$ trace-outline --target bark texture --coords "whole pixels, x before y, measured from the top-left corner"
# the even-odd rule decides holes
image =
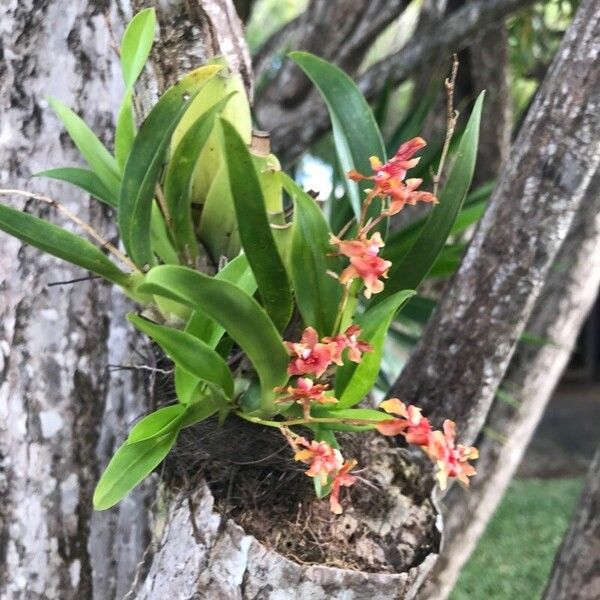
[[[568,235],[562,246],[541,292],[526,328],[527,332],[547,342],[543,345],[521,342],[514,354],[501,387],[503,392],[510,395],[510,402],[498,398],[493,405],[478,443],[480,454],[477,464],[478,475],[473,478],[469,490],[454,485],[444,499],[443,507],[445,543],[424,596],[432,600],[446,598],[451,591],[463,567],[500,502],[521,460],[522,456],[566,365],[583,323],[597,296],[600,283],[600,172],[598,172],[576,215]],[[485,431],[492,431],[494,435],[487,435]]]
[[[134,592],[137,600],[160,600],[171,597],[183,600],[295,600],[299,599],[322,600],[412,600],[436,558],[436,554],[428,554],[419,565],[402,574],[369,574],[351,570],[319,566],[299,565],[268,549],[231,520],[225,519],[213,510],[214,501],[206,486],[196,491],[190,501],[183,494],[170,503],[164,531],[147,578]]]
[[[513,122],[512,99],[509,81],[510,72],[508,31],[504,23],[500,23],[483,32],[469,48],[469,65],[473,91],[477,94],[482,90],[486,90],[486,103],[483,111],[476,171],[473,184],[474,187],[494,180],[499,174],[502,163],[509,155]]]
[[[511,158],[504,168],[500,181],[457,274],[449,285],[420,342],[391,392],[405,401],[418,404],[437,426],[448,417],[458,423],[461,442],[472,442],[483,424],[495,393],[549,270],[569,228],[574,215],[600,162],[600,62],[600,7],[592,0],[585,0],[581,5],[515,144]]]
[[[399,84],[422,69],[426,68],[440,56],[445,56],[449,59],[453,53],[467,46],[475,36],[515,12],[532,4],[535,0],[473,0],[451,14],[435,35],[416,36],[399,51],[381,60],[358,77],[358,85],[369,100],[376,100],[386,85]],[[291,107],[271,101],[267,96],[258,100],[256,109],[262,128],[271,129],[271,138],[274,151],[289,163],[293,160],[330,128],[327,113],[317,94],[313,91]]]
[[[549,583],[543,597],[544,600],[596,600],[600,594],[600,450],[599,447],[591,465],[582,496],[575,510],[571,524],[555,560]]]
[[[106,364],[128,362],[128,337],[113,326],[114,302],[122,302],[107,286],[96,281],[49,288],[47,283],[78,278],[86,274],[1,234],[0,239],[0,416],[0,473],[2,494],[0,524],[0,598],[91,598],[95,581],[100,579],[102,592],[118,588],[117,582],[130,579],[148,537],[144,489],[130,502],[92,523],[91,494],[98,475],[97,444],[104,464],[106,456],[122,435],[124,423],[143,412],[146,390],[143,383],[125,373],[107,377]],[[53,166],[77,163],[79,159],[44,98],[51,94],[79,111],[102,137],[108,138],[121,89],[120,75],[109,47],[110,39],[103,13],[110,7],[80,0],[51,2],[4,2],[0,7],[0,114],[0,186],[34,189],[57,197],[69,208],[111,236],[107,212],[75,190],[29,178],[31,173]],[[37,204],[14,205],[60,221]],[[110,541],[100,553],[98,531]],[[120,418],[103,420],[105,412],[113,412]],[[118,22],[115,10],[110,15]]]

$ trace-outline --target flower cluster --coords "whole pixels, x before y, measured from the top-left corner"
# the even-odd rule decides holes
[[[348,258],[350,263],[339,276],[340,283],[347,286],[356,279],[361,279],[365,287],[364,294],[367,299],[383,290],[384,284],[381,278],[387,278],[391,262],[380,257],[379,253],[384,243],[378,231],[368,238],[368,234],[383,218],[398,214],[407,204],[413,205],[419,202],[438,203],[433,193],[418,190],[422,183],[422,179],[406,179],[407,171],[417,165],[420,159],[413,158],[414,154],[425,146],[425,141],[421,138],[415,138],[403,144],[389,161],[383,163],[376,157],[371,157],[370,161],[374,174],[369,177],[353,170],[348,173],[349,178],[355,181],[372,180],[375,186],[367,191],[356,238],[349,240],[344,240],[332,235],[330,241],[332,245],[337,246],[339,254]],[[374,198],[390,199],[389,206],[373,219],[366,221],[368,208]]]
[[[448,478],[454,478],[465,485],[469,484],[469,478],[477,472],[467,461],[478,458],[478,452],[476,448],[455,444],[456,433],[455,422],[446,419],[443,424],[443,431],[433,430],[428,419],[422,416],[420,409],[412,405],[407,406],[395,397],[381,403],[380,407],[386,412],[400,417],[380,422],[377,427],[378,431],[384,435],[389,436],[403,435],[409,444],[420,446],[436,465],[438,469],[436,476],[441,489],[446,489]]]
[[[300,436],[293,438],[288,431],[288,439],[295,450],[295,460],[311,465],[305,474],[310,477],[319,478],[322,487],[330,485],[330,503],[331,511],[336,514],[342,514],[342,509],[339,499],[341,487],[348,487],[354,484],[357,478],[349,473],[358,463],[354,460],[344,460],[339,450],[333,448],[325,442],[309,441]]]
[[[311,406],[315,404],[336,404],[338,399],[326,393],[329,387],[327,383],[318,383],[303,375],[312,375],[318,379],[322,377],[332,365],[343,366],[344,352],[349,360],[356,363],[361,363],[363,353],[374,350],[370,344],[360,339],[361,328],[355,324],[349,327],[341,334],[320,338],[316,330],[310,326],[305,329],[299,342],[284,342],[292,358],[287,370],[290,376],[299,376],[293,385],[275,388],[275,392],[285,394],[276,400],[280,403],[291,401],[301,406],[304,419],[308,422],[312,421]],[[329,486],[331,510],[338,515],[342,512],[339,497],[341,487],[350,487],[357,479],[348,472],[357,464],[354,460],[345,461],[339,451],[323,441],[307,441],[304,437],[295,436],[288,430],[282,430],[295,451],[295,459],[309,465],[306,475],[310,477],[318,477],[323,488]]]
[[[308,465],[306,475],[314,479],[320,497],[329,494],[331,510],[338,515],[342,512],[339,496],[341,488],[353,485],[358,478],[350,473],[357,464],[355,460],[345,460],[339,450],[325,441],[317,439],[311,441],[290,431],[287,426],[333,421],[350,425],[368,425],[386,436],[403,436],[408,443],[419,447],[437,466],[437,478],[441,488],[445,490],[449,478],[454,478],[466,485],[475,471],[468,461],[478,457],[477,449],[456,444],[455,424],[448,419],[444,422],[442,431],[433,430],[429,420],[421,414],[421,409],[394,398],[382,402],[379,407],[391,417],[381,420],[381,413],[370,419],[339,419],[315,417],[311,412],[313,406],[339,402],[328,389],[334,366],[343,366],[345,358],[359,364],[364,353],[373,351],[373,347],[366,341],[360,339],[361,327],[352,324],[343,333],[321,338],[314,328],[306,327],[299,342],[284,342],[291,357],[287,370],[289,375],[296,378],[293,383],[275,389],[281,396],[275,401],[280,403],[291,402],[302,407],[302,419],[294,419],[279,427],[296,453],[294,459]],[[338,320],[343,321],[352,282],[359,279],[364,286],[364,295],[367,299],[382,291],[392,263],[378,255],[385,244],[380,233],[373,230],[384,218],[397,214],[406,206],[420,202],[438,203],[433,194],[419,190],[422,179],[406,179],[407,172],[420,161],[413,155],[426,145],[422,138],[415,138],[403,144],[388,162],[382,163],[376,156],[370,159],[373,175],[367,176],[352,170],[348,175],[353,181],[368,180],[374,182],[364,200],[355,235],[352,239],[342,239],[342,232],[337,236],[331,235],[330,243],[337,248],[336,254],[347,258],[349,263],[337,277],[345,289],[338,311]],[[369,216],[369,207],[375,198],[381,198],[382,210],[376,216]]]

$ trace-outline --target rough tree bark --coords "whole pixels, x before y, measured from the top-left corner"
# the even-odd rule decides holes
[[[399,51],[381,60],[357,78],[359,86],[368,99],[375,100],[387,84],[395,85],[402,82],[422,68],[426,68],[439,55],[450,56],[470,43],[474,36],[479,34],[491,25],[496,24],[511,14],[532,4],[535,0],[472,0],[452,14],[434,36],[415,37]],[[295,160],[307,146],[318,139],[329,127],[326,111],[315,92],[310,92],[303,101],[288,107],[266,97],[257,99],[256,110],[262,127],[272,130],[272,144],[275,151],[288,162]]]
[[[100,471],[126,434],[129,425],[147,411],[152,392],[138,372],[124,370],[107,373],[107,364],[126,365],[143,361],[130,351],[140,343],[125,325],[124,314],[131,308],[119,293],[96,281],[47,288],[49,282],[71,280],[83,274],[79,271],[2,235],[0,239],[0,452],[0,494],[0,598],[121,598],[128,591],[150,540],[149,518],[153,486],[142,486],[112,511],[92,514],[91,496]],[[0,132],[0,186],[35,189],[56,198],[109,236],[115,236],[110,213],[71,189],[29,178],[32,172],[80,160],[43,97],[52,94],[79,112],[108,143],[122,92],[121,73],[111,46],[110,22],[118,37],[128,17],[147,3],[72,1],[38,2],[33,0],[0,4]],[[151,78],[146,78],[144,96],[149,98],[184,71],[217,54],[225,54],[250,79],[250,65],[240,26],[231,2],[160,2],[158,16],[163,28]],[[55,217],[34,204],[17,205],[37,214]]]
[[[390,394],[420,405],[438,426],[445,417],[458,422],[461,441],[472,442],[481,428],[496,391],[554,258],[567,233],[574,215],[600,162],[600,65],[597,60],[600,42],[600,8],[594,0],[584,0],[558,52],[552,67],[514,145],[513,152],[457,274],[445,292],[422,338]]]
[[[69,280],[86,274],[3,235],[0,239],[0,281],[2,300],[0,304],[0,443],[2,491],[0,531],[0,598],[88,598],[98,577],[109,591],[132,577],[139,555],[148,540],[146,494],[143,488],[121,507],[92,525],[91,494],[98,474],[97,447],[101,457],[111,451],[115,440],[123,435],[125,424],[143,412],[147,391],[139,378],[124,372],[107,376],[107,363],[128,363],[128,336],[117,326],[122,300],[105,285],[94,281],[48,288],[50,282]],[[84,0],[65,2],[4,2],[0,7],[1,47],[0,52],[0,111],[2,115],[0,140],[1,187],[22,187],[47,192],[112,236],[107,213],[96,203],[90,205],[84,195],[65,188],[29,179],[31,173],[53,166],[77,162],[76,154],[44,98],[51,94],[77,109],[103,138],[109,137],[120,88],[120,73],[116,70],[104,17],[99,7]],[[87,544],[92,528],[103,535],[113,556],[111,563]],[[57,217],[37,205],[27,203],[18,206],[53,219]]]
[[[600,449],[599,447],[590,468],[581,498],[574,512],[571,524],[556,557],[549,583],[542,600],[596,600],[600,594],[600,569],[598,563],[600,555]]]
[[[520,462],[526,447],[541,417],[549,399],[567,363],[582,325],[597,296],[600,283],[600,173],[598,171],[576,215],[568,235],[559,252],[538,299],[526,328],[527,332],[547,342],[541,345],[521,341],[514,354],[501,387],[513,399],[510,403],[500,399],[495,400],[478,443],[480,457],[477,463],[478,475],[472,481],[469,490],[454,485],[443,501],[445,542],[440,557],[423,596],[431,600],[446,598],[451,591],[462,569],[502,498]],[[494,435],[486,435],[487,430],[492,430]]]
[[[475,187],[493,180],[498,176],[502,163],[508,156],[510,148],[513,124],[512,101],[509,79],[510,64],[509,59],[508,30],[503,22],[490,28],[478,36],[468,50],[471,81],[475,92],[486,90],[486,100],[482,118],[477,164],[473,185]]]

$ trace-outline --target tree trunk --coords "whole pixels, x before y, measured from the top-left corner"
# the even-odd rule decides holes
[[[0,444],[2,480],[0,598],[89,598],[96,583],[109,597],[130,580],[149,537],[147,523],[148,486],[143,487],[112,513],[92,517],[91,496],[98,474],[98,455],[103,464],[130,421],[145,411],[146,386],[136,375],[125,372],[108,375],[107,363],[128,363],[131,338],[122,327],[123,299],[106,285],[95,281],[52,287],[47,284],[81,277],[84,273],[1,234],[0,239],[0,283],[2,294],[0,309],[0,410],[2,414]],[[83,194],[42,180],[28,180],[32,172],[79,161],[44,98],[52,94],[79,111],[101,136],[109,139],[121,86],[103,13],[91,3],[81,0],[66,2],[4,2],[0,7],[2,42],[0,57],[0,111],[2,118],[0,186],[34,189],[51,194],[100,230],[114,236],[106,211]],[[29,202],[19,205],[27,210],[54,219],[49,210]],[[110,14],[118,24],[115,9]]]
[[[447,417],[458,423],[461,442],[472,442],[482,427],[493,398],[550,267],[567,233],[574,215],[600,162],[600,65],[597,60],[600,31],[600,8],[595,0],[584,0],[557,54],[556,58],[521,131],[488,207],[458,272],[450,284],[430,321],[420,342],[390,393],[421,407],[437,426]]]
[[[505,23],[499,23],[480,34],[468,50],[471,79],[475,94],[486,89],[486,97],[481,126],[477,165],[473,183],[474,188],[495,179],[500,172],[500,167],[509,154],[513,123],[511,90],[509,85],[510,65],[508,31]]]
[[[549,583],[542,600],[596,600],[600,595],[600,569],[598,563],[600,555],[600,449],[599,447],[590,467],[583,493],[574,513],[571,524],[556,557]]]
[[[521,341],[512,359],[501,387],[509,399],[496,398],[478,442],[480,457],[477,463],[478,474],[472,481],[469,490],[454,485],[444,499],[444,527],[445,543],[424,596],[432,600],[446,598],[451,591],[461,571],[502,498],[521,460],[522,456],[567,363],[582,325],[597,295],[600,282],[600,172],[598,172],[576,216],[542,291],[526,328],[527,332],[544,341],[543,345]]]

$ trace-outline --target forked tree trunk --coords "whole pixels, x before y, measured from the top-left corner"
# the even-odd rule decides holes
[[[581,498],[575,509],[571,523],[556,557],[549,582],[542,600],[596,600],[600,595],[600,568],[598,563],[600,555],[600,447],[591,464]]]
[[[600,282],[600,172],[598,172],[576,215],[568,236],[561,248],[527,325],[527,333],[544,342],[520,342],[500,388],[509,398],[497,398],[487,418],[485,427],[478,442],[480,457],[477,463],[478,476],[474,477],[468,490],[454,485],[443,501],[445,543],[424,595],[430,600],[446,598],[451,591],[462,569],[502,498],[521,460],[522,456],[567,363],[582,325],[597,295]]]

